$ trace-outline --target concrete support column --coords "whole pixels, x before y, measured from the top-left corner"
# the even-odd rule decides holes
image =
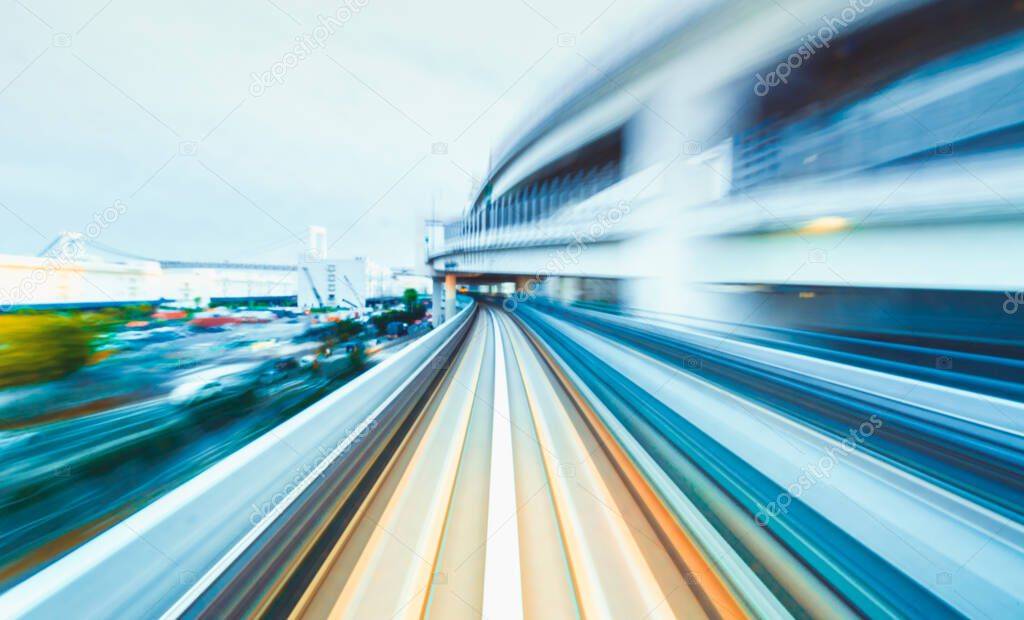
[[[443,281],[437,277],[432,280],[432,316],[431,321],[433,326],[437,328],[443,321]]]
[[[515,291],[518,293],[529,294],[532,292],[529,285],[531,278],[526,276],[516,276],[515,281]]]
[[[551,292],[553,296],[564,302],[571,302],[579,300],[581,290],[579,278],[566,276],[559,276],[554,278],[554,288]]]
[[[456,312],[456,274],[446,273],[444,282],[445,288],[445,321],[449,320],[455,316]]]

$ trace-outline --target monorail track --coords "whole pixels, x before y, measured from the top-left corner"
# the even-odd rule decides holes
[[[435,391],[400,448],[299,599],[291,618],[434,618],[581,617],[603,618],[744,617],[740,604],[674,522],[625,455],[582,404],[519,325],[498,311],[482,310],[454,366]]]

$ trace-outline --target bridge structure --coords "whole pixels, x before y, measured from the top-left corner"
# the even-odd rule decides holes
[[[194,260],[165,260],[126,252],[103,243],[93,234],[66,232],[57,236],[35,256],[0,256],[0,311],[19,308],[100,308],[113,306],[163,302],[189,306],[228,304],[260,304],[363,308],[400,296],[405,287],[425,291],[423,269],[388,268],[359,257],[348,259],[332,259],[307,253],[295,264]],[[312,272],[317,274],[317,283],[312,283]],[[314,298],[317,294],[323,298],[317,303]]]
[[[895,290],[911,296],[963,292],[962,298],[997,309],[1004,293],[1021,287],[1020,277],[1011,270],[992,268],[995,246],[1006,265],[1024,260],[1024,247],[1011,241],[1024,233],[1021,187],[1012,177],[1022,155],[1010,136],[1024,117],[1019,99],[1005,96],[1024,75],[1024,45],[1013,31],[1016,15],[986,6],[971,11],[951,2],[854,2],[840,0],[789,2],[785,10],[764,2],[703,2],[645,38],[592,62],[595,71],[512,131],[495,152],[481,191],[459,218],[428,223],[427,254],[441,293],[443,279],[489,285],[501,280],[507,287],[568,301],[606,301],[640,309],[740,321],[765,300],[812,307],[826,299],[877,299]],[[970,35],[953,36],[941,19],[969,24]]]
[[[161,260],[125,252],[100,242],[94,234],[65,232],[59,235],[36,256],[0,255],[0,310],[57,308],[100,308],[112,306],[168,302],[189,306],[217,303],[295,303],[297,268],[293,265],[205,261]]]
[[[460,618],[601,617],[704,618],[1017,617],[1024,603],[1024,377],[1020,271],[1003,266],[1024,264],[1024,188],[1018,177],[1024,102],[1013,94],[1024,78],[1024,16],[1014,4],[992,0],[790,0],[710,0],[696,3],[609,61],[522,124],[496,149],[483,188],[457,219],[427,222],[435,328],[251,443],[96,537],[24,576],[0,597],[3,617],[149,617]]]

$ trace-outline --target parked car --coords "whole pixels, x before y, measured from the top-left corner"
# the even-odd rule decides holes
[[[242,363],[219,366],[187,374],[182,379],[171,391],[168,395],[168,401],[177,406],[189,406],[209,401],[222,396],[226,397],[245,390],[247,382],[252,380],[247,373],[253,368],[255,364]]]
[[[397,338],[408,334],[408,324],[400,321],[393,321],[387,324],[386,332],[389,339]]]

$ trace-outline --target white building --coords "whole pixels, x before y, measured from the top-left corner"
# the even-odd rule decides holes
[[[425,293],[429,284],[429,278],[417,275],[410,269],[390,269],[363,257],[344,259],[327,257],[328,246],[326,229],[320,226],[310,226],[308,251],[300,257],[297,275],[298,307],[303,308],[345,308],[357,311],[365,311],[369,300],[391,297],[400,297],[406,288],[410,288]]]
[[[161,297],[179,305],[203,307],[211,303],[236,303],[257,302],[290,303],[297,291],[297,269],[289,265],[245,264],[241,263],[212,263],[173,261],[162,261]]]
[[[392,270],[364,258],[337,259],[327,257],[327,233],[322,227],[310,226],[310,247],[295,265],[184,261],[162,261],[126,258],[110,248],[98,247],[99,253],[90,253],[91,244],[79,233],[63,233],[39,256],[0,255],[0,312],[19,307],[81,307],[166,302],[185,307],[205,307],[211,304],[240,303],[298,304],[302,308],[325,307],[364,310],[368,299],[400,296],[407,287],[425,293],[429,280],[408,269]]]
[[[308,255],[300,258],[299,263],[297,288],[298,294],[298,307],[303,308],[347,308],[359,311],[365,310],[367,298],[379,296],[383,283],[391,277],[388,269],[379,266],[362,257],[347,259],[313,257]]]
[[[368,304],[368,300],[401,297],[405,290],[411,288],[422,294],[428,293],[431,279],[407,269],[391,269],[362,257],[347,259],[328,258],[316,259],[305,256],[300,259],[298,274],[298,307],[303,308],[344,308],[362,311]]]
[[[76,307],[155,302],[161,298],[161,269],[158,263],[150,261],[111,262],[88,257],[74,258],[67,255],[36,257],[9,255],[0,255],[0,312],[23,306],[42,307]]]

